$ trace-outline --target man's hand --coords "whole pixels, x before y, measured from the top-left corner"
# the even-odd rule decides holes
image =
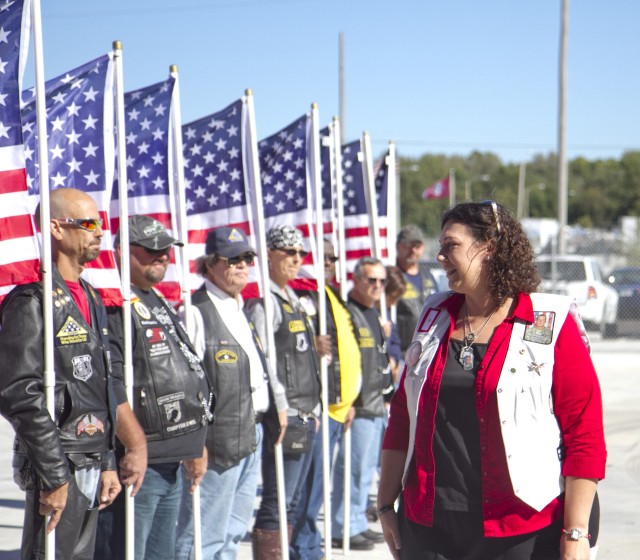
[[[111,504],[120,492],[122,488],[116,471],[102,471],[101,474],[100,504],[99,509],[102,510]]]
[[[187,479],[191,481],[190,494],[194,493],[196,486],[198,486],[206,473],[208,464],[208,453],[206,447],[204,447],[202,457],[183,461],[186,472]]]
[[[63,511],[66,505],[68,492],[69,483],[68,482],[50,491],[41,490],[39,499],[40,503],[39,510],[40,515],[52,515],[46,529],[47,533],[50,533],[56,526],[60,520]]]
[[[331,339],[330,335],[317,335],[315,337],[317,353],[323,357],[331,357]]]
[[[349,430],[353,421],[355,417],[356,411],[355,407],[351,407],[348,412],[347,415],[346,419],[344,423],[344,430],[345,432]]]
[[[134,497],[142,485],[147,466],[147,451],[145,446],[141,449],[127,449],[119,464],[120,476],[120,481],[127,486],[132,486],[131,492],[131,496]]]
[[[391,336],[392,328],[392,323],[389,321],[387,321],[383,326],[383,331],[386,337],[388,338]]]
[[[278,412],[278,417],[280,428],[280,432],[277,440],[276,445],[281,443],[284,437],[288,423],[287,409]]]

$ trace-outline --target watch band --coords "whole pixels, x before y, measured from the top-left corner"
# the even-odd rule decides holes
[[[394,504],[386,504],[388,505],[384,505],[377,509],[377,514],[379,518],[382,514],[383,514],[390,511],[395,511],[395,507]]]
[[[577,528],[565,529],[564,528],[561,530],[562,534],[566,536],[567,540],[573,541],[577,541],[583,538],[590,539],[591,535],[587,533],[583,533],[581,529]]]

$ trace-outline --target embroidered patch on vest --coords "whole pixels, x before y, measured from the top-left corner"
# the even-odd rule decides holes
[[[227,349],[224,349],[219,351],[215,354],[215,358],[216,362],[225,364],[226,363],[234,363],[238,361],[238,355],[232,351]]]
[[[77,321],[70,316],[68,316],[62,327],[56,335],[56,339],[60,345],[65,345],[83,343],[88,341],[88,333]]]
[[[138,315],[144,319],[148,320],[151,319],[151,313],[149,309],[140,301],[134,301],[133,306]]]
[[[555,312],[551,311],[534,311],[534,323],[526,327],[524,336],[524,340],[530,342],[548,345],[552,343],[555,318]]]
[[[283,303],[282,305],[282,309],[287,313],[293,314],[294,312],[293,308],[287,303]]]
[[[291,320],[288,325],[289,331],[293,333],[304,332],[305,330],[305,325],[303,321],[301,320]]]
[[[98,432],[105,433],[104,424],[97,416],[92,413],[89,413],[82,417],[82,419],[78,423],[76,427],[76,433],[78,437],[84,434],[91,436]]]
[[[90,355],[81,355],[79,356],[75,356],[72,358],[73,372],[73,376],[77,379],[82,381],[86,381],[92,376],[93,372],[91,364],[92,359]]]
[[[307,338],[306,333],[298,333],[296,336],[296,349],[300,352],[305,352],[309,349],[309,344]]]

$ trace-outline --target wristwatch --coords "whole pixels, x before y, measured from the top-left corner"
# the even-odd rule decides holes
[[[565,535],[567,540],[573,541],[577,541],[581,538],[585,538],[589,539],[591,535],[583,532],[578,528],[567,529],[562,529],[562,533]]]

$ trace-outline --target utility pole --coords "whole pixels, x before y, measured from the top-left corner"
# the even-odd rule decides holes
[[[566,55],[567,41],[569,0],[562,0],[559,70],[559,103],[558,126],[558,218],[559,225],[558,250],[559,255],[566,254],[567,249],[566,230],[568,218],[568,166],[566,156]]]
[[[340,131],[342,142],[346,142],[345,117],[345,94],[344,71],[344,35],[342,31],[339,34],[339,109]]]

